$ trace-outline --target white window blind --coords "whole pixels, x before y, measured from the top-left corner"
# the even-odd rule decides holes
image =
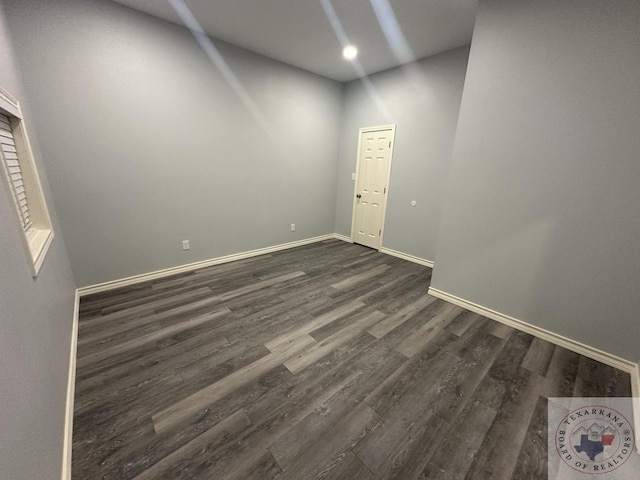
[[[26,234],[33,226],[30,216],[28,200],[26,193],[22,171],[16,150],[15,141],[12,132],[10,119],[0,112],[0,147],[2,150],[2,156],[6,169],[9,178],[9,182],[18,210],[23,228]]]

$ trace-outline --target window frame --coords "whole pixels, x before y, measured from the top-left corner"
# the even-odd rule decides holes
[[[0,112],[7,116],[10,121],[11,131],[15,145],[25,188],[27,201],[32,222],[32,226],[28,231],[24,230],[18,205],[12,198],[10,202],[15,213],[16,225],[21,233],[22,242],[34,279],[39,274],[54,237],[52,225],[46,201],[37,169],[20,105],[18,101],[4,89],[0,88]],[[9,196],[13,196],[13,188],[2,149],[0,149],[0,162],[2,171],[1,175]]]

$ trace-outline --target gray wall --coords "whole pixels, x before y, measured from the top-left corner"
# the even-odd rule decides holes
[[[455,130],[461,98],[469,49],[464,47],[369,77],[384,108],[379,108],[359,79],[346,85],[337,183],[336,232],[350,237],[354,186],[351,175],[355,171],[359,128],[393,123],[397,124],[386,218],[382,246],[430,260],[434,260],[437,229],[440,221],[443,192],[451,159]],[[413,199],[418,203],[414,208],[409,205]]]
[[[14,61],[6,27],[2,2],[0,5],[0,86],[18,98],[21,102],[34,153],[54,224],[55,238],[37,279],[32,278],[27,258],[21,242],[19,225],[13,209],[13,202],[4,182],[0,180],[0,479],[19,480],[58,478],[61,467],[65,404],[75,285],[73,281],[60,230],[56,221],[54,206],[48,193],[44,164],[48,161],[46,151],[39,148],[36,130]]]
[[[7,12],[13,22],[19,62],[24,73],[43,148],[52,167],[50,181],[68,246],[75,279],[82,286],[234,253],[334,232],[336,161],[343,85],[220,42],[215,43],[265,119],[267,128],[246,108],[187,30],[111,2],[90,0],[22,0],[12,2]],[[189,253],[180,250],[183,238],[192,241]],[[290,223],[297,223],[297,232],[290,232]]]
[[[640,77],[640,3],[635,0],[483,0],[480,4],[466,79],[432,283],[434,287],[633,361],[640,361],[640,294],[640,221],[640,95],[637,82]]]

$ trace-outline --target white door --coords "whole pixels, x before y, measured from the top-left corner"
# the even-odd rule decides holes
[[[354,242],[376,249],[380,249],[386,206],[395,126],[360,128],[353,217],[352,222],[352,237]]]

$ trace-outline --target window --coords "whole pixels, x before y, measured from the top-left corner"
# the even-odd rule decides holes
[[[11,197],[9,200],[15,205],[16,219],[23,233],[25,250],[29,258],[33,276],[37,276],[54,236],[49,215],[40,183],[19,104],[11,95],[0,88],[0,160],[6,185]]]

